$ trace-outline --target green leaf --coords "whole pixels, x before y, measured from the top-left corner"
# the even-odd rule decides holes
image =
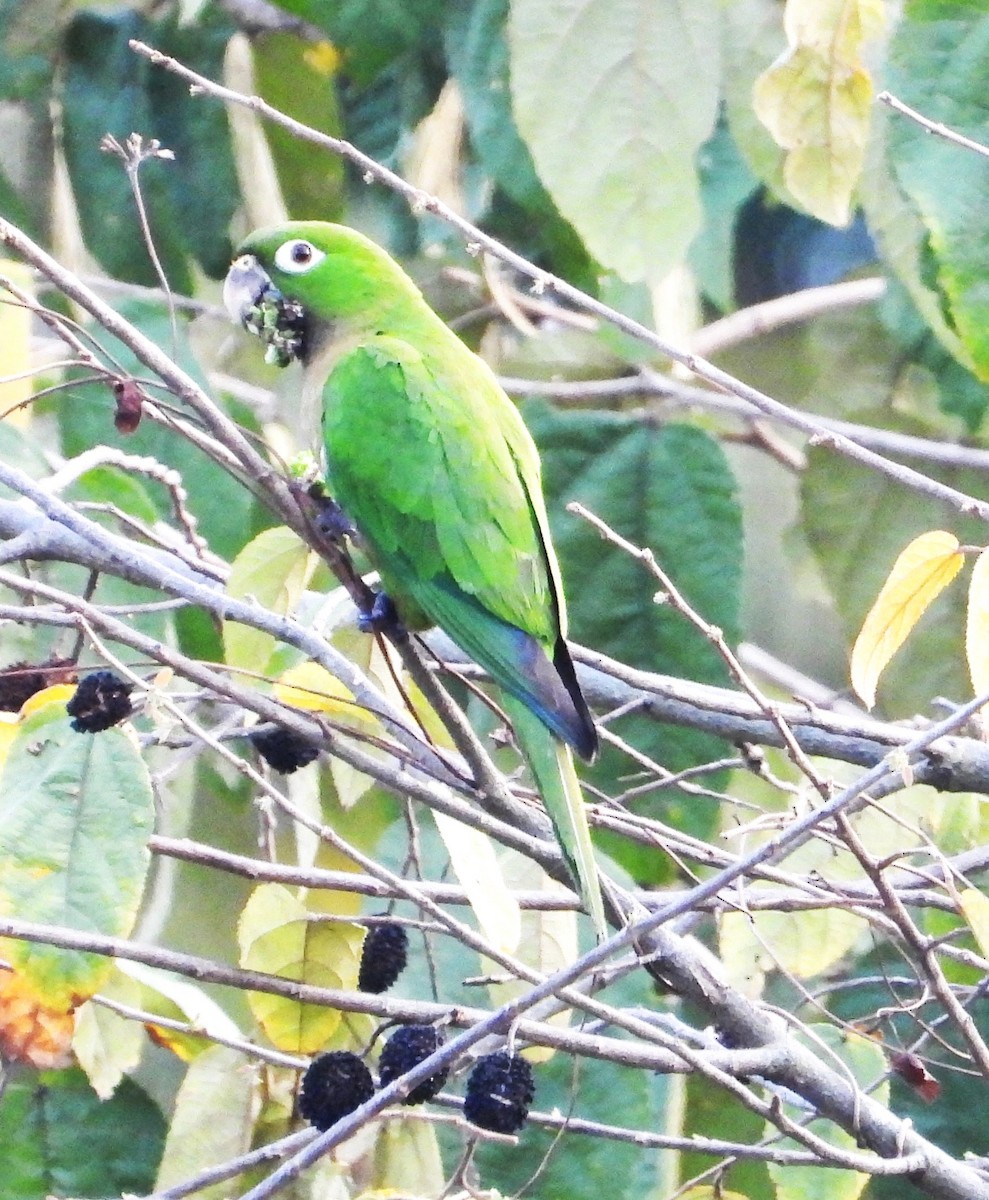
[[[903,355],[897,355],[902,370],[913,363],[927,374],[937,391],[938,407],[947,415],[959,417],[964,423],[966,433],[970,435],[978,432],[989,408],[989,386],[977,379],[975,375],[945,348],[943,341],[929,327],[906,288],[895,276],[888,280],[886,292],[877,307],[877,312],[885,327],[903,348]]]
[[[119,937],[128,936],[133,926],[149,866],[147,840],[153,830],[154,808],[150,777],[133,737],[118,727],[93,735],[73,731],[63,703],[46,704],[22,722],[0,774],[0,909],[26,920]],[[92,995],[110,970],[110,960],[95,955],[36,944],[10,942],[4,954],[49,1003],[56,1004]]]
[[[500,868],[494,846],[487,835],[437,810],[432,816],[438,831],[450,856],[450,864],[467,897],[481,930],[491,944],[508,953],[516,953],[519,948],[521,929],[521,914],[517,900],[509,889]]]
[[[277,33],[264,36],[254,41],[254,65],[258,92],[266,101],[309,126],[334,137],[344,136],[333,68],[326,60],[329,56],[295,36]],[[280,186],[290,218],[336,220],[341,217],[345,177],[343,161],[336,155],[319,149],[277,125],[268,124],[265,133],[276,167]],[[332,47],[324,43],[324,48],[332,54]]]
[[[3,1200],[47,1200],[56,1188],[58,1196],[99,1197],[126,1194],[146,1195],[151,1189],[165,1134],[165,1122],[158,1108],[138,1086],[126,1079],[111,1100],[101,1102],[81,1071],[73,1070],[14,1076],[8,1082],[0,1109],[0,1142],[3,1146]]]
[[[700,285],[709,299],[723,312],[734,308],[734,278],[736,251],[736,220],[741,209],[758,185],[742,157],[726,123],[721,120],[712,135],[701,149],[698,158],[705,225],[690,247],[690,261]]]
[[[91,503],[108,504],[152,526],[159,517],[159,512],[139,477],[110,466],[93,468],[78,477],[66,497],[74,501],[80,500]]]
[[[307,911],[288,888],[273,883],[257,887],[244,909],[238,930],[242,967],[263,971],[315,986],[339,989],[356,989],[364,929],[352,924],[322,922]],[[327,1046],[342,1023],[340,1011],[267,993],[248,993],[251,1010],[274,1045],[289,1052],[310,1054]]]
[[[240,1033],[236,1024],[213,999],[198,986],[161,970],[131,961],[120,960],[116,966],[116,974],[111,979],[112,991],[105,986],[100,993],[121,998],[116,991],[118,979],[120,989],[136,988],[138,998],[129,1002],[151,1014],[188,1023],[196,1032],[184,1032],[148,1023],[157,1043],[166,1047],[184,1061],[189,1061],[210,1048],[212,1038],[229,1040],[238,1038]]]
[[[474,216],[490,232],[536,262],[595,294],[600,271],[590,258],[577,232],[561,215],[537,175],[530,152],[518,132],[511,108],[508,47],[505,34],[509,0],[480,0],[471,6],[452,6],[444,33],[447,59],[462,96],[472,149],[494,186],[487,211]]]
[[[0,97],[9,100],[35,98],[50,86],[54,58],[63,22],[65,6],[58,0],[0,0]]]
[[[883,250],[948,348],[973,368],[980,379],[989,380],[989,304],[983,283],[989,270],[989,234],[971,219],[989,188],[989,159],[929,134],[911,120],[894,113],[885,119],[885,169],[893,175],[869,210],[884,218],[879,237]],[[962,0],[948,6],[929,0],[908,2],[890,46],[887,83],[893,93],[926,116],[986,145],[989,141],[989,115],[983,102],[984,82],[989,66],[989,15],[980,0]],[[897,208],[908,212],[907,223],[897,220]],[[889,194],[893,188],[899,193],[899,202]],[[939,311],[931,312],[935,300]]]
[[[0,167],[0,210],[8,220],[14,223],[31,237],[37,240],[44,240],[39,220],[40,215],[15,186],[4,169]]]
[[[461,89],[472,144],[491,178],[515,201],[526,208],[552,210],[552,202],[539,180],[529,150],[519,135],[512,112],[509,85],[509,56],[504,27],[509,8],[508,0],[481,0],[470,7],[466,6],[453,12],[445,32],[445,46],[451,69]]]
[[[726,667],[709,642],[668,607],[654,603],[658,582],[637,562],[602,538],[589,524],[563,511],[567,502],[576,499],[634,543],[651,548],[666,571],[704,618],[722,629],[730,643],[738,639],[742,541],[741,517],[731,474],[718,444],[698,429],[677,423],[660,427],[634,416],[587,412],[558,412],[543,403],[529,402],[524,413],[542,454],[545,486],[555,543],[562,561],[572,638],[642,668],[711,683],[727,683]],[[639,715],[616,722],[615,731],[672,771],[721,757],[725,749],[720,741],[693,731],[665,728]],[[637,802],[636,808],[702,836],[711,836],[717,816],[713,805],[696,797],[662,793],[663,798]],[[638,878],[652,881],[667,868],[660,856],[604,838],[610,853]],[[606,746],[592,779],[609,790],[620,791],[631,767],[626,756]]]
[[[109,132],[123,144],[133,131],[148,139],[156,135],[146,89],[149,62],[129,50],[129,38],[149,39],[148,25],[138,13],[128,10],[110,14],[78,12],[66,34],[62,108],[65,158],[87,248],[112,276],[155,287],[159,281],[142,234],[132,191],[121,158],[100,149],[101,138]],[[165,175],[178,169],[175,163],[152,159],[141,166],[139,176],[153,240],[171,288],[187,294],[193,286],[182,248],[181,227],[169,196]]]
[[[681,260],[702,219],[694,156],[713,128],[718,105],[720,6],[716,0],[656,4],[651,0],[562,0],[550,6],[542,0],[514,0],[510,10],[511,88],[516,119],[541,178],[564,217],[573,224],[596,259],[630,281],[658,281]]]
[[[38,441],[19,428],[11,421],[0,421],[0,457],[3,461],[17,464],[20,469],[36,479],[43,478],[50,470]],[[0,490],[0,496],[6,499],[15,498],[16,493],[3,486]]]
[[[300,598],[313,567],[309,549],[294,532],[285,527],[276,527],[263,532],[245,547],[234,561],[226,589],[228,594],[237,599],[252,600],[272,612],[284,615],[292,611]],[[257,629],[230,621],[224,623],[224,641],[227,665],[264,673],[277,644],[273,636]]]
[[[743,1145],[758,1144],[762,1133],[762,1123],[759,1117],[723,1088],[699,1073],[692,1073],[685,1082],[685,1106],[681,1134],[715,1137]],[[775,1191],[768,1177],[765,1162],[739,1157],[732,1165],[725,1182],[742,1193],[749,1200],[775,1200]],[[710,1169],[711,1155],[688,1151],[680,1155],[680,1179],[689,1179]]]
[[[175,213],[182,241],[210,277],[220,280],[226,273],[233,253],[228,229],[240,199],[227,116],[222,106],[191,93],[187,82],[169,71],[153,67],[146,82],[152,124],[147,131],[175,153],[175,162],[160,174]],[[210,4],[192,25],[181,23],[172,15],[152,27],[151,42],[156,48],[210,79],[221,79],[225,46],[236,27],[217,5]]]
[[[189,1068],[177,1095],[172,1119],[154,1190],[162,1191],[185,1182],[205,1170],[244,1153],[250,1148],[252,1131],[259,1101],[256,1091],[257,1067],[235,1051],[223,1046],[214,1046],[196,1058]],[[221,1183],[197,1192],[205,1200],[226,1200],[231,1194],[229,1183]]]

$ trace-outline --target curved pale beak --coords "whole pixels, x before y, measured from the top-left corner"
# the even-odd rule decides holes
[[[246,324],[248,316],[271,289],[271,280],[252,254],[242,254],[231,264],[223,286],[223,301],[227,311],[233,321],[239,324]]]

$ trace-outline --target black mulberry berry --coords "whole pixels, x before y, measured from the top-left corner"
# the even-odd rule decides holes
[[[261,757],[275,770],[283,774],[290,774],[314,761],[318,756],[319,750],[305,739],[284,727],[276,726],[272,729],[255,732],[249,735],[250,740]]]
[[[376,994],[384,992],[394,984],[406,966],[408,939],[405,928],[395,923],[384,923],[370,927],[364,940],[358,978],[358,986],[361,991]]]
[[[479,1058],[468,1079],[465,1096],[464,1114],[467,1120],[481,1128],[504,1134],[516,1133],[524,1125],[534,1093],[533,1079],[530,1065],[522,1058],[502,1051]]]
[[[324,1131],[372,1097],[374,1090],[373,1079],[365,1063],[356,1055],[348,1051],[334,1051],[318,1055],[306,1070],[302,1080],[298,1105],[300,1114],[320,1131]]]
[[[96,671],[85,676],[80,680],[75,693],[66,705],[66,710],[73,719],[71,726],[77,732],[98,733],[110,728],[131,715],[133,711],[130,695],[134,685],[125,681],[111,671]]]
[[[444,1038],[438,1029],[429,1025],[408,1025],[398,1029],[387,1042],[382,1051],[379,1063],[380,1085],[385,1087],[433,1054],[444,1044]],[[443,1069],[415,1086],[402,1102],[406,1105],[416,1105],[432,1099],[442,1088],[448,1078],[448,1071]]]

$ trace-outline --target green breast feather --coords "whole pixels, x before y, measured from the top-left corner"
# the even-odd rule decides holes
[[[380,336],[345,355],[332,370],[324,390],[323,429],[329,480],[334,497],[357,527],[401,616],[413,624],[438,624],[508,692],[530,706],[564,739],[582,746],[586,719],[553,663],[561,646],[554,562],[549,558],[533,499],[522,477],[518,458],[483,396],[476,404],[464,401],[471,391],[454,387],[422,354],[400,339]]]

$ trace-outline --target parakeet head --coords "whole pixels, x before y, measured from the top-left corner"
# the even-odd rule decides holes
[[[336,332],[345,333],[349,327],[372,327],[386,309],[419,297],[417,288],[400,267],[380,248],[358,232],[336,224],[315,222],[291,222],[254,231],[240,246],[223,285],[224,303],[232,318],[266,343],[266,360],[282,367],[297,359],[308,363]]]

